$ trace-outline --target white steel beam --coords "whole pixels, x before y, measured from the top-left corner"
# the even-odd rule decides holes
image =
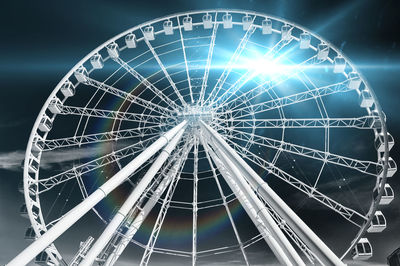
[[[186,145],[180,157],[178,157],[176,161],[166,175],[161,181],[149,199],[137,215],[120,241],[117,245],[114,251],[110,254],[105,263],[104,266],[109,266],[113,265],[117,261],[120,256],[132,239],[150,212],[158,201],[169,185],[171,181],[175,178],[181,168],[189,153],[193,145]]]
[[[365,129],[369,129],[373,128],[373,122],[380,118],[376,116],[361,116],[363,117],[349,118],[299,118],[291,119],[287,118],[277,119],[235,119],[229,120],[218,118],[215,119],[221,122],[219,123],[224,123],[236,129],[249,128],[254,128],[258,129],[263,128],[328,128],[350,128]]]
[[[303,261],[276,223],[269,213],[267,208],[256,195],[251,187],[246,181],[242,174],[235,164],[229,159],[229,155],[227,154],[217,146],[216,146],[212,140],[210,143],[214,149],[215,153],[217,154],[219,159],[223,161],[226,166],[227,170],[230,172],[234,182],[238,185],[241,191],[243,191],[246,197],[252,204],[256,208],[257,212],[257,216],[261,218],[261,220],[271,234],[275,240],[277,246],[271,246],[271,244],[274,245],[274,242],[268,243],[274,252],[277,257],[281,254],[277,251],[280,249],[282,250],[283,254],[285,254],[288,260],[286,263],[288,265],[301,265],[305,266]],[[280,259],[281,263],[285,260],[284,259]]]
[[[162,70],[165,76],[169,82],[175,93],[178,97],[183,106],[186,106],[187,104],[185,100],[183,98],[178,89],[173,81],[164,65],[153,47],[149,41],[148,38],[144,38],[144,40],[148,47],[151,52]],[[140,29],[144,35],[143,29],[141,27]]]
[[[100,133],[89,134],[55,139],[48,139],[44,140],[44,145],[42,151],[48,151],[60,148],[64,148],[68,147],[77,146],[96,143],[100,142],[115,141],[122,139],[132,139],[132,138],[153,136],[159,133],[161,125],[146,126],[148,127],[127,129],[111,131]]]
[[[202,83],[199,100],[201,106],[203,106],[203,104],[205,92],[207,88],[208,78],[211,65],[212,58],[215,45],[216,34],[218,27],[217,19],[218,13],[219,12],[215,12],[215,19],[212,32],[209,49],[207,58],[207,62],[205,68],[204,77],[203,75]]]
[[[214,152],[208,147],[208,143],[203,143],[205,146],[215,164],[229,186],[236,196],[239,201],[258,230],[281,264],[286,265],[293,265],[287,254],[279,243],[275,233],[268,224],[266,224],[262,214],[260,215],[261,210],[260,205],[256,204],[255,198],[249,196],[249,194],[248,186],[244,187],[242,183],[237,180],[243,177],[236,171],[233,173],[237,169],[224,155],[220,154],[218,150]],[[235,167],[233,171],[231,167]]]
[[[149,109],[164,115],[166,115],[170,114],[172,110],[161,106],[150,101],[141,98],[131,93],[126,92],[119,89],[106,84],[103,82],[98,81],[89,77],[86,77],[86,82],[85,80],[84,84],[95,88],[111,94],[128,101],[139,105],[147,109]]]
[[[242,254],[247,266],[249,266],[250,265],[246,254],[244,248],[243,242],[242,242],[237,229],[230,210],[227,202],[226,197],[223,192],[221,185],[218,179],[215,167],[214,167],[208,151],[208,147],[206,146],[205,142],[201,136],[201,141],[203,148],[205,151],[206,157],[213,174],[214,179],[216,183],[224,206],[230,221],[232,227],[239,245]]]
[[[184,121],[173,128],[162,136],[117,173],[95,191],[83,201],[72,209],[66,214],[52,227],[7,264],[9,266],[18,266],[27,264],[38,254],[53,242],[85,214],[123,182],[144,163],[149,159],[164,146],[186,125],[186,121]]]
[[[168,144],[161,152],[155,161],[134,189],[103,232],[90,249],[83,260],[80,265],[84,266],[88,266],[93,264],[95,260],[98,255],[107,244],[110,240],[115,232],[123,221],[129,212],[134,206],[137,202],[142,194],[153,179],[154,177],[175,148],[179,141],[180,141],[185,129],[183,127],[173,138]]]
[[[150,82],[139,73],[127,63],[125,61],[118,57],[119,58],[113,58],[113,60],[119,64],[122,67],[129,73],[143,84],[157,96],[166,103],[173,109],[176,111],[179,107],[175,102],[165,95],[162,91],[157,88]]]
[[[209,136],[214,139],[218,146],[228,154],[235,164],[237,164],[243,174],[256,192],[263,197],[266,202],[283,218],[296,233],[310,248],[317,257],[326,265],[345,265],[326,245],[297,215],[268,185],[235,151],[232,147],[229,146],[217,132],[203,122],[201,122],[203,130],[208,133]]]
[[[194,157],[193,174],[193,194],[192,221],[192,225],[193,223],[192,230],[192,265],[194,266],[196,265],[197,257],[197,226],[198,204],[198,153],[199,140],[196,136],[194,139],[194,149],[193,153]]]

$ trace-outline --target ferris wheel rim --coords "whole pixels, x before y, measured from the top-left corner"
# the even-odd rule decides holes
[[[381,133],[383,133],[385,142],[385,149],[383,156],[385,163],[383,166],[383,177],[379,185],[383,187],[387,179],[388,163],[389,154],[387,128],[382,109],[374,91],[364,76],[355,66],[347,56],[343,54],[332,44],[310,30],[291,21],[259,12],[231,9],[212,9],[208,10],[200,10],[177,13],[151,20],[130,28],[127,30],[111,38],[93,50],[81,60],[64,76],[51,93],[40,111],[30,134],[25,155],[24,168],[24,190],[25,202],[31,201],[28,189],[28,182],[27,180],[29,176],[28,170],[29,160],[35,135],[38,129],[39,123],[49,104],[52,99],[60,89],[61,87],[77,69],[90,59],[91,57],[109,44],[121,38],[130,32],[152,24],[158,22],[171,18],[178,18],[181,16],[196,14],[202,14],[216,12],[224,12],[245,14],[269,18],[283,23],[287,23],[307,32],[317,39],[322,41],[326,44],[338,54],[340,54],[344,58],[351,68],[359,74],[362,81],[369,89],[374,99],[375,108],[378,112],[382,125]],[[357,237],[354,239],[353,244],[342,257],[343,258],[364,234],[368,227],[378,206],[378,203],[383,193],[383,189],[380,189],[378,197],[372,202],[368,215],[368,220],[359,232]],[[40,229],[34,226],[34,221],[32,211],[28,207],[28,212],[31,223],[36,231]],[[43,225],[45,224],[43,220],[42,213],[40,212],[40,219]],[[40,203],[40,197],[37,197],[37,201]],[[46,139],[47,133],[46,133],[43,138]]]

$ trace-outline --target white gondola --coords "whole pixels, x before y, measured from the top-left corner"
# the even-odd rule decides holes
[[[370,233],[377,233],[381,232],[385,229],[387,224],[386,221],[385,217],[381,211],[376,211],[369,227],[367,230]]]
[[[35,263],[39,265],[44,265],[42,266],[46,265],[46,266],[50,265],[54,265],[51,260],[49,256],[46,251],[44,251],[40,253],[35,257]]]
[[[390,185],[387,183],[385,183],[384,189],[383,193],[379,202],[380,205],[387,205],[391,203],[394,198],[394,192]],[[374,194],[378,195],[377,190],[376,191],[375,189]]]
[[[40,131],[45,132],[49,132],[52,128],[52,123],[50,119],[47,115],[44,115],[41,120],[38,128],[39,128]]]
[[[380,118],[379,113],[377,110],[372,110],[369,116],[372,117],[370,127],[373,128],[378,129],[382,128],[382,122]],[[383,115],[384,117],[384,121],[386,121],[386,117],[384,113]]]
[[[37,158],[35,156],[31,155],[29,161],[28,168],[28,172],[31,173],[36,173],[39,167],[39,162]]]
[[[88,73],[85,67],[81,66],[74,72],[74,75],[78,82],[84,83],[87,82]]]
[[[74,95],[75,93],[75,86],[71,83],[73,82],[67,81],[61,86],[61,89],[60,89],[62,93],[65,97],[70,97]]]
[[[111,43],[107,45],[106,48],[109,55],[112,59],[115,59],[119,57],[119,48],[117,43]]]
[[[192,17],[188,16],[187,16],[183,18],[183,26],[185,31],[191,31],[193,28],[192,21]]]
[[[334,67],[333,72],[336,73],[343,73],[345,70],[346,66],[346,62],[344,58],[340,56],[336,56],[334,59]]]
[[[362,90],[359,96],[359,103],[360,107],[365,108],[371,108],[374,103],[373,97],[369,91],[370,90]]]
[[[154,27],[153,26],[149,26],[147,27],[143,30],[144,36],[148,41],[152,41],[155,40],[154,29]]]
[[[166,36],[167,35],[173,35],[173,22],[171,20],[167,20],[163,22],[163,28]]]
[[[378,152],[384,152],[385,150],[385,144],[384,137],[383,133],[380,133],[375,139],[375,147]],[[390,151],[394,145],[394,140],[393,136],[389,133],[387,133],[388,141],[388,150]]]
[[[103,60],[100,54],[97,53],[95,54],[90,58],[90,62],[93,68],[96,69],[102,69],[104,65]]]
[[[283,25],[281,28],[281,39],[284,41],[289,41],[291,38],[291,26],[287,25]]]
[[[319,45],[318,43],[317,52],[317,59],[320,60],[326,60],[328,58],[329,52],[329,47],[328,45],[324,43],[320,43]]]
[[[27,240],[32,241],[36,239],[36,234],[33,228],[34,227],[28,227],[26,231],[25,232],[24,239]]]
[[[361,84],[361,80],[359,74],[355,72],[351,72],[348,77],[349,81],[348,86],[349,89],[357,90],[360,86]]]
[[[232,28],[233,25],[232,20],[232,15],[228,13],[227,13],[222,17],[223,23],[223,28],[226,29]]]
[[[32,149],[33,151],[40,152],[44,149],[44,142],[43,138],[39,135],[38,134],[33,138]]]
[[[353,249],[351,253],[354,260],[366,260],[372,257],[373,253],[371,244],[370,243],[367,238],[361,238]]]
[[[248,15],[246,15],[242,17],[242,22],[243,30],[247,31],[250,27],[252,23],[252,17]]]
[[[311,39],[311,35],[309,33],[303,32],[304,33],[300,34],[300,49],[308,49],[310,47]]]
[[[127,47],[130,48],[136,48],[136,38],[135,34],[131,33],[130,33],[125,36],[125,42]]]
[[[387,176],[388,178],[393,176],[396,172],[397,170],[397,166],[395,161],[390,157],[389,157],[388,161],[388,165]],[[383,166],[385,161],[383,156],[379,161],[379,165],[377,167],[378,176],[379,178],[383,177]]]
[[[209,14],[207,14],[202,17],[203,25],[204,29],[211,29],[213,26],[212,20],[212,16]]]
[[[272,21],[269,19],[267,18],[262,21],[262,34],[272,34]]]
[[[50,101],[48,108],[52,114],[58,114],[62,113],[62,105],[63,105],[60,99],[56,97]]]

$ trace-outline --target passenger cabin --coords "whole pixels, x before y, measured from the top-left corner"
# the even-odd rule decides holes
[[[233,25],[232,20],[232,15],[228,13],[227,13],[222,17],[223,23],[223,28],[226,29],[232,28]]]
[[[385,142],[383,133],[380,133],[375,139],[375,147],[378,152],[384,152],[385,150]],[[387,132],[388,142],[388,150],[390,151],[394,145],[394,139],[392,135]]]
[[[102,69],[104,65],[102,57],[100,54],[97,53],[95,54],[90,58],[90,62],[93,68],[96,69]]]
[[[250,30],[249,29],[252,23],[252,17],[248,15],[246,15],[242,17],[242,26],[244,31]]]
[[[36,173],[38,170],[39,166],[39,162],[37,158],[35,156],[31,155],[29,161],[28,168],[28,172],[31,173]]]
[[[54,265],[46,251],[42,251],[42,252],[38,254],[35,258],[35,263],[39,265],[46,266],[50,265]]]
[[[81,66],[74,72],[74,75],[78,82],[84,83],[87,82],[88,73],[85,67]]]
[[[355,90],[359,89],[359,88],[361,84],[361,80],[358,73],[356,72],[350,72],[348,78],[349,79],[348,86],[349,89]]]
[[[41,120],[39,124],[39,130],[43,132],[49,132],[52,128],[52,122],[50,118],[46,115],[44,115]]]
[[[272,21],[269,19],[267,18],[262,21],[262,34],[272,34]]]
[[[212,20],[212,16],[209,14],[207,14],[202,17],[203,25],[204,29],[211,29],[213,26]]]
[[[346,66],[346,62],[344,58],[340,56],[336,56],[334,59],[334,67],[333,72],[336,73],[343,73],[345,70]]]
[[[322,60],[323,61],[327,59],[329,54],[329,49],[328,45],[324,43],[320,43],[319,45],[318,43],[317,52],[317,58],[318,60]]]
[[[372,257],[373,253],[372,252],[372,247],[370,243],[367,238],[361,238],[351,252],[352,258],[355,260],[366,260]]]
[[[147,26],[149,27],[144,28],[143,33],[146,40],[151,41],[155,40],[154,29],[155,28],[151,26]]]
[[[390,157],[389,157],[388,161],[388,165],[387,176],[388,178],[393,176],[396,172],[397,170],[397,166],[394,160]],[[379,165],[377,165],[377,174],[379,178],[383,177],[383,166],[385,161],[383,156],[379,161]]]
[[[130,33],[125,36],[125,42],[127,47],[130,48],[136,48],[136,38],[135,34],[131,33]]]
[[[183,18],[183,26],[185,31],[191,31],[193,28],[192,21],[192,17],[188,16],[187,16]]]
[[[71,81],[66,81],[61,87],[61,91],[65,98],[66,97],[70,97],[74,95],[75,93],[75,88]]]
[[[365,108],[371,108],[374,103],[373,97],[369,91],[369,90],[366,89],[362,91],[361,92],[359,96],[359,103],[360,107]]]
[[[36,234],[33,228],[34,227],[28,227],[26,231],[25,232],[24,239],[27,240],[32,241],[36,239]]]
[[[110,57],[110,58],[115,59],[119,57],[119,48],[117,43],[111,43],[106,46],[106,48],[108,53]]]
[[[281,39],[284,41],[289,41],[291,38],[291,27],[288,25],[283,25],[281,28]]]
[[[48,108],[49,109],[51,113],[56,114],[60,114],[62,111],[62,105],[63,105],[61,101],[58,97],[54,97],[50,102]]]
[[[382,123],[381,119],[379,115],[379,112],[377,110],[373,110],[370,114],[370,118],[371,116],[372,118],[370,122],[370,127],[373,128],[380,129],[382,127]],[[384,118],[385,120],[383,121],[386,121],[385,117]]]
[[[311,39],[311,35],[308,33],[304,32],[300,34],[300,45],[299,43],[300,49],[308,49],[310,47]]]
[[[383,231],[386,227],[386,220],[382,212],[380,211],[376,211],[369,227],[367,230],[370,233],[378,233]]]
[[[383,193],[379,202],[380,205],[387,205],[391,203],[391,202],[394,198],[394,192],[390,185],[387,183],[385,183]],[[376,188],[374,191],[375,198],[378,194],[378,192]]]
[[[173,22],[171,20],[167,20],[163,22],[163,27],[165,35],[173,35]]]
[[[40,135],[36,134],[33,139],[32,148],[33,151],[38,152],[42,152],[45,147],[44,141],[42,137]]]

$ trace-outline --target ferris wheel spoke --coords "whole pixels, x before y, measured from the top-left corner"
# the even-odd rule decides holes
[[[150,90],[170,107],[174,110],[180,109],[179,108],[179,106],[172,100],[165,95],[162,91],[157,88],[150,82],[139,73],[127,63],[123,60],[121,58],[117,57],[112,59],[116,62],[141,83],[143,84]]]
[[[244,86],[247,82],[251,80],[256,76],[259,75],[257,71],[248,70],[232,85],[222,93],[222,95],[217,98],[215,96],[212,100],[210,104],[212,106],[216,105],[219,106],[223,105],[227,100]],[[274,58],[276,54],[278,54],[280,50],[284,48],[293,39],[292,37],[289,41],[281,40],[273,47],[266,53],[262,56],[263,59],[267,59],[270,60]],[[221,90],[222,88],[223,83],[220,87]]]
[[[176,85],[172,79],[171,78],[167,70],[159,57],[159,56],[153,47],[150,42],[147,38],[144,38],[144,40],[146,44],[151,52],[153,56],[162,70],[170,85],[173,89],[175,93],[178,97],[183,106],[187,105],[186,101],[183,98]],[[141,31],[143,34],[144,35],[143,29],[141,27]]]
[[[380,119],[379,117],[371,115],[372,116],[365,116],[353,118],[301,118],[291,119],[287,118],[277,119],[236,119],[228,120],[219,118],[215,118],[221,123],[224,123],[235,129],[239,129],[252,128],[256,129],[269,128],[337,128],[347,128],[368,129],[372,129],[375,121]]]
[[[140,141],[136,143],[118,150],[112,152],[83,164],[81,164],[63,172],[50,177],[41,179],[35,182],[42,187],[39,193],[42,193],[51,189],[56,186],[65,182],[72,179],[76,178],[77,174],[81,175],[85,174],[109,164],[113,163],[121,159],[132,156],[140,152],[152,143],[150,142],[154,140],[159,136],[155,136],[151,137],[144,141]]]
[[[251,107],[253,114],[261,113],[283,107],[315,99],[321,97],[338,93],[342,93],[354,90],[350,88],[347,85],[348,80],[346,80],[341,82],[318,88],[317,89],[309,90],[291,95],[259,103],[253,104],[253,105],[235,109],[232,111],[236,113],[234,117],[236,119],[248,116]]]
[[[233,134],[230,136],[233,138],[240,141],[247,140],[251,142],[256,145],[259,145],[270,148],[314,159],[328,163],[339,165],[347,168],[356,170],[362,173],[367,174],[373,176],[377,176],[377,168],[382,166],[376,162],[359,160],[352,158],[343,156],[299,145],[258,135],[240,131],[236,130],[232,130]]]
[[[235,66],[236,63],[240,57],[246,46],[250,38],[255,31],[256,28],[252,25],[248,28],[248,29],[238,45],[230,59],[226,65],[222,73],[210,93],[205,102],[206,103],[213,101],[218,94],[224,84],[230,73]],[[254,17],[253,20],[254,22]]]
[[[192,206],[193,204],[192,214],[193,212],[192,222],[193,226],[192,227],[192,265],[194,266],[196,264],[197,260],[197,226],[198,204],[198,164],[199,156],[198,158],[199,149],[198,151],[199,145],[199,141],[197,137],[195,137],[194,140],[194,149],[193,153],[194,155],[193,176],[193,199]]]
[[[126,92],[109,85],[108,85],[103,82],[101,82],[89,77],[86,77],[86,82],[82,83],[84,84],[93,87],[111,94],[123,99],[141,106],[152,111],[158,112],[160,114],[164,115],[168,115],[173,111],[170,109],[166,108],[147,100],[143,99],[142,98],[131,93]]]
[[[225,107],[244,100],[250,101],[267,92],[272,90],[272,89],[296,76],[299,73],[303,72],[303,70],[307,68],[312,67],[320,63],[320,62],[316,60],[317,55],[313,55],[308,58],[302,62],[298,64],[293,66],[294,70],[292,69],[288,75],[280,75],[270,80],[260,83],[256,81],[257,86],[246,91],[242,92],[241,90],[237,90],[230,94],[228,99],[227,98],[221,103],[216,107],[219,108]],[[241,94],[237,95],[238,92],[241,92]],[[232,96],[233,98],[229,100]],[[240,103],[238,106],[242,105]]]
[[[208,151],[208,146],[205,144],[203,139],[201,139],[202,146],[205,151],[206,157],[208,161],[208,163],[212,171],[213,176],[215,181],[224,206],[229,219],[233,230],[237,241],[241,251],[243,257],[246,263],[246,265],[250,265],[248,261],[248,259],[244,249],[244,245],[241,239],[237,229],[230,210],[223,191],[221,185],[217,176],[216,169],[213,164]]]
[[[257,165],[264,169],[269,173],[284,181],[297,189],[305,194],[309,197],[317,201],[336,212],[351,223],[357,226],[357,227],[361,227],[366,220],[367,222],[367,217],[352,209],[343,205],[332,199],[328,196],[322,193],[315,188],[305,183],[274,165],[248,150],[244,149],[236,143],[230,140],[228,140],[235,148],[240,155]]]
[[[180,25],[180,20],[179,16],[177,16],[177,20],[180,36],[181,46],[184,59],[186,72],[188,85],[190,93],[191,102],[192,104],[194,103],[193,90],[191,83],[191,79],[189,73],[188,60],[187,62],[186,50],[185,46],[184,41],[181,24]]]
[[[207,61],[202,82],[199,100],[200,104],[203,105],[205,92],[207,88],[208,78],[211,65],[212,58],[215,45],[216,34],[217,32],[218,27],[217,18],[218,12],[215,12],[215,19],[212,32],[209,48],[208,52]]]
[[[139,209],[140,211],[133,220],[131,223],[127,221],[126,225],[128,229],[118,243],[116,243],[115,251],[107,258],[105,265],[112,265],[116,262],[127,246],[132,241],[134,236],[157,202],[170,184],[171,180],[174,179],[181,169],[193,145],[187,141],[186,142],[183,147],[178,149],[173,157],[163,169],[158,178],[154,186],[149,186],[143,194],[140,202],[142,202],[146,196],[149,198],[142,208]],[[190,252],[186,252],[187,256],[190,257]],[[159,249],[154,247],[154,251]],[[141,246],[145,249],[145,245]]]
[[[167,116],[167,117],[155,115],[123,112],[90,108],[70,106],[60,105],[61,113],[59,114],[66,115],[77,115],[91,117],[111,119],[127,121],[136,122],[140,123],[144,121],[151,124],[158,124],[162,123],[167,122],[171,123],[177,120],[172,116]]]
[[[143,255],[141,260],[140,265],[147,265],[154,250],[155,245],[162,226],[168,210],[176,187],[180,178],[180,174],[176,174],[170,183],[167,191],[157,218],[149,239],[147,244]]]
[[[62,148],[77,146],[102,142],[112,141],[116,141],[122,139],[128,139],[140,137],[142,138],[145,136],[147,137],[157,135],[155,134],[160,134],[160,129],[161,125],[154,125],[145,127],[130,129],[111,131],[99,133],[82,135],[70,137],[54,139],[47,139],[42,143],[38,143],[39,145],[43,145],[42,151],[49,151]]]

